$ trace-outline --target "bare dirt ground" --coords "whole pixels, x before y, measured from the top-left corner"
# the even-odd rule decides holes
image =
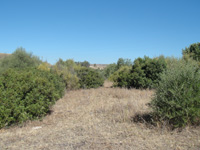
[[[132,117],[137,114],[140,113],[140,114],[149,112],[150,110],[146,104],[150,101],[153,91],[147,90],[137,90],[133,89],[131,90],[115,88],[109,88],[110,83],[106,83],[105,87],[96,89],[71,91],[68,91],[65,96],[61,99],[53,106],[51,114],[47,116],[41,121],[34,121],[26,123],[22,127],[17,126],[6,129],[5,128],[0,130],[0,150],[8,149],[19,150],[25,149],[30,150],[84,150],[88,149],[101,150],[178,150],[200,150],[200,127],[187,127],[180,132],[177,130],[171,131],[166,128],[154,127],[149,127],[142,123],[136,123],[132,121]]]

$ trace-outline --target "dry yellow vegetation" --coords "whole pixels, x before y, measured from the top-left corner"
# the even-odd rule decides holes
[[[107,82],[103,88],[84,90],[80,90],[68,91],[65,96],[54,105],[52,109],[52,113],[47,116],[41,121],[34,121],[25,123],[21,127],[17,126],[6,129],[5,128],[0,130],[0,149],[16,149],[39,150],[37,149],[46,150],[69,150],[73,149],[78,150],[86,149],[103,150],[105,149],[110,150],[186,150],[188,149],[195,150],[200,150],[200,127],[187,127],[180,132],[177,130],[171,131],[166,128],[162,128],[153,126],[148,126],[143,123],[137,123],[132,121],[133,116],[137,114],[144,114],[152,110],[146,104],[150,102],[153,92],[149,90],[141,90],[131,89],[131,90],[116,88],[109,88],[112,84]]]
[[[11,54],[0,53],[0,59],[5,57]]]

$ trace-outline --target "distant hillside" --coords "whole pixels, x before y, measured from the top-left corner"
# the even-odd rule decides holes
[[[100,69],[101,70],[105,68],[108,64],[90,64],[90,68],[96,69]]]
[[[0,53],[0,59],[5,57],[11,54]]]

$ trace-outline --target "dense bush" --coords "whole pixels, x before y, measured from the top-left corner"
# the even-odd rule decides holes
[[[151,59],[152,58],[146,57],[142,58],[144,59],[140,58],[139,58],[134,61],[134,64],[131,71],[131,87],[138,88],[151,88],[156,84],[157,84],[159,80],[159,76],[166,68],[166,63],[164,57],[160,57]]]
[[[63,61],[61,58],[52,68],[53,71],[57,73],[60,77],[62,77],[63,80],[67,89],[78,89],[80,86],[79,82],[79,78],[77,76],[76,70],[80,67],[71,59],[67,59],[69,60]]]
[[[79,78],[80,88],[96,88],[102,86],[104,82],[104,79],[97,70],[91,69],[92,68],[81,67],[81,68],[77,70],[78,76]]]
[[[50,71],[51,65],[46,62],[44,62],[40,64],[37,68],[40,70],[46,71]]]
[[[111,76],[112,81],[113,81],[115,86],[130,88],[142,88],[140,89],[147,88],[151,88],[156,84],[158,83],[159,79],[159,74],[165,70],[167,65],[165,61],[165,58],[163,57],[154,58],[152,59],[148,57],[143,57],[145,58],[139,58],[135,60],[131,70],[130,70],[126,68],[130,68],[127,66],[123,67],[123,66]]]
[[[25,121],[39,118],[44,116],[49,110],[51,105],[64,94],[64,86],[63,82],[61,78],[55,74],[48,71],[42,71],[37,69],[29,68],[31,69],[19,70],[9,69],[0,76],[0,127],[8,126],[14,123],[20,123]]]
[[[186,48],[182,50],[183,56],[185,58],[189,57],[197,61],[200,61],[200,43],[193,43],[195,44],[191,44],[188,48],[187,46]]]
[[[154,97],[151,103],[151,107],[152,107],[155,113],[161,120],[165,120],[169,121],[169,123],[175,127],[180,127],[184,126],[188,124],[192,124],[199,123],[200,121],[200,70],[199,70],[197,62],[191,61],[180,60],[175,63],[170,65],[170,67],[165,71],[161,74],[160,78],[161,78],[157,87],[156,88],[156,92]]]
[[[103,85],[104,80],[103,75],[103,71],[97,69],[97,70],[92,69],[88,67],[88,65],[85,68],[84,64],[89,64],[86,61],[82,63],[75,62],[71,59],[64,61],[61,59],[53,66],[52,70],[58,74],[60,76],[61,76],[65,83],[67,89],[71,89],[86,88],[96,88]]]
[[[131,82],[131,75],[130,70],[131,72],[131,67],[126,66],[122,66],[120,69],[115,72],[110,76],[109,80],[113,81],[113,86],[116,87],[121,87],[130,88],[131,84],[130,86]]]
[[[24,48],[19,48],[11,55],[9,55],[0,60],[0,74],[1,74],[5,71],[10,68],[19,69],[23,69],[29,67],[36,67],[43,62],[38,58],[38,57],[31,54],[32,53],[27,53]]]

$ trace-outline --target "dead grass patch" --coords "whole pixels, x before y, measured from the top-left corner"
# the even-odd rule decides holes
[[[171,149],[176,150],[182,150],[187,149],[196,150],[200,149],[200,127],[186,127],[182,132],[174,131],[170,131],[164,128],[159,128],[155,127],[149,128],[142,122],[132,122],[132,116],[139,114],[147,114],[151,111],[147,105],[150,101],[153,91],[149,90],[141,90],[131,89],[131,90],[116,88],[100,88],[98,89],[82,90],[70,91],[52,107],[52,113],[44,118],[42,121],[36,121],[28,122],[21,127],[14,127],[7,129],[0,129],[0,149],[41,149],[48,150],[50,149],[54,150],[67,149],[90,149],[101,150],[106,149],[110,150],[123,149],[129,150],[136,149],[140,150],[149,149],[156,149],[167,150]]]

